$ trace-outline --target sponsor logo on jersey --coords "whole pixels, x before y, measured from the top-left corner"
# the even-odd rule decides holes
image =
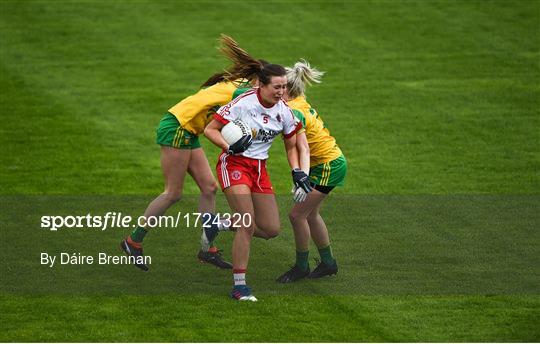
[[[261,140],[263,142],[268,142],[281,133],[278,131],[273,130],[269,130],[259,129],[257,133],[257,139]]]

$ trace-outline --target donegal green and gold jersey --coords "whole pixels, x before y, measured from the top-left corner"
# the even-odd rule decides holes
[[[176,117],[183,128],[196,135],[202,134],[206,125],[212,120],[213,113],[222,106],[230,102],[232,99],[234,91],[240,86],[245,86],[242,80],[232,82],[221,82],[200,90],[196,93],[184,99],[169,109],[168,111]]]
[[[310,150],[310,166],[313,166],[325,163],[336,159],[342,155],[342,151],[338,146],[334,137],[331,136],[329,131],[324,125],[323,121],[315,109],[314,110],[303,95],[292,100],[287,101],[287,105],[292,109],[296,117],[302,121],[306,135]]]

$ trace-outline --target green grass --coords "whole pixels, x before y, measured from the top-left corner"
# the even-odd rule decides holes
[[[5,196],[0,198],[0,218],[6,230],[3,241],[11,244],[1,251],[6,257],[0,289],[0,303],[8,310],[0,315],[4,327],[0,340],[75,341],[448,341],[536,341],[540,334],[534,325],[540,318],[538,233],[540,198],[535,196],[369,196],[333,195],[323,210],[333,236],[333,248],[341,268],[339,277],[280,286],[274,280],[294,261],[293,238],[290,226],[285,226],[282,235],[270,241],[254,240],[248,280],[261,302],[253,306],[239,305],[226,297],[230,287],[230,272],[199,264],[196,260],[198,229],[184,225],[156,230],[147,236],[145,252],[153,258],[149,273],[143,273],[130,266],[100,265],[59,265],[51,267],[39,264],[41,252],[59,256],[62,252],[96,256],[100,252],[116,255],[119,240],[127,230],[63,229],[53,232],[38,228],[42,214],[103,214],[109,209],[135,216],[143,211],[147,197],[61,196]],[[171,212],[188,212],[196,206],[197,197],[188,197]],[[282,223],[286,223],[286,212],[291,206],[290,197],[280,197]],[[223,232],[218,241],[221,247],[229,248],[232,235]],[[348,209],[357,209],[353,224]],[[220,196],[218,209],[226,209],[224,201]]]
[[[0,224],[1,234],[0,341],[539,341],[540,299],[539,243],[540,211],[540,1],[329,1],[201,2],[1,1],[0,6]],[[39,252],[112,252],[125,231],[63,230],[53,233],[40,228],[40,215],[95,214],[118,210],[137,217],[163,186],[154,131],[162,114],[226,64],[215,48],[221,32],[229,34],[256,57],[288,65],[303,57],[326,73],[322,84],[309,89],[308,97],[338,141],[350,164],[345,188],[337,188],[323,209],[340,267],[339,277],[284,286],[272,281],[294,260],[293,239],[286,215],[292,203],[289,196],[279,197],[283,234],[272,241],[254,241],[248,278],[261,301],[256,304],[237,304],[227,299],[231,274],[195,263],[197,232],[194,228],[166,229],[148,236],[145,249],[155,260],[148,275],[123,266],[64,266],[51,269],[39,265]],[[272,149],[268,167],[277,193],[287,195],[291,181],[279,139]],[[189,196],[170,212],[195,210],[196,196]],[[212,165],[216,162],[218,150],[204,139],[203,144]],[[230,234],[225,232],[219,242],[230,258]],[[185,194],[197,195],[197,187],[188,177]],[[228,210],[220,194],[219,211]]]
[[[538,1],[495,2],[474,1],[404,2],[367,1],[334,3],[234,2],[205,3],[145,2],[7,2],[1,2],[2,118],[0,186],[3,194],[83,193],[88,194],[155,194],[162,184],[154,132],[161,115],[171,106],[194,91],[210,74],[227,65],[215,49],[220,32],[231,34],[253,55],[289,65],[303,56],[327,73],[323,84],[309,91],[309,96],[352,164],[347,187],[342,192],[368,194],[535,193],[540,189],[538,128],[540,118]],[[289,181],[279,177],[286,165],[279,142],[274,146],[270,168],[278,191],[287,192]],[[280,30],[253,29],[261,13],[266,13],[263,22]],[[205,141],[209,156],[215,160],[218,151]],[[197,191],[191,180],[185,188],[189,194]],[[41,178],[41,171],[48,171],[50,178]],[[238,20],[238,11],[247,19]]]
[[[4,324],[0,339],[6,341],[16,338],[20,341],[53,341],[84,342],[90,338],[95,341],[146,341],[150,338],[158,342],[208,341],[213,342],[233,341],[240,342],[274,341],[283,342],[321,342],[362,341],[381,342],[404,341],[448,341],[448,337],[455,341],[537,341],[539,333],[535,328],[539,319],[537,310],[540,305],[540,300],[517,296],[512,297],[460,296],[431,297],[413,296],[400,297],[384,296],[304,296],[300,295],[270,296],[255,304],[233,304],[233,301],[222,298],[209,299],[207,295],[192,295],[187,299],[184,295],[167,295],[139,297],[130,296],[110,297],[72,297],[68,303],[64,297],[1,297],[3,312],[0,318]],[[14,314],[22,312],[28,315],[22,324]]]

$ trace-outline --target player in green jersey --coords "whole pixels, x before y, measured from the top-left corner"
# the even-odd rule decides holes
[[[338,267],[332,251],[327,227],[319,211],[322,204],[331,190],[336,186],[343,185],[347,169],[347,163],[344,156],[318,114],[307,102],[304,93],[306,85],[319,82],[323,73],[311,67],[306,61],[302,60],[291,68],[287,68],[287,92],[284,97],[296,116],[303,122],[305,134],[309,145],[310,155],[310,168],[309,175],[313,190],[308,194],[298,188],[294,189],[296,203],[289,215],[290,220],[294,230],[296,250],[296,262],[292,268],[277,279],[278,282],[285,283],[293,282],[307,277],[312,279],[337,274]],[[311,272],[308,261],[310,236],[318,248],[321,261],[315,269]]]

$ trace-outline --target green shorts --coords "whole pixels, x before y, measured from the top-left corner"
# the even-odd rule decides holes
[[[167,112],[161,120],[157,129],[157,144],[164,146],[169,146],[181,149],[193,149],[200,148],[201,146],[198,136],[190,132],[182,127],[176,117]]]
[[[347,162],[344,156],[342,154],[341,156],[332,161],[314,166],[310,168],[310,180],[313,184],[317,185],[326,186],[343,186],[347,170]]]

